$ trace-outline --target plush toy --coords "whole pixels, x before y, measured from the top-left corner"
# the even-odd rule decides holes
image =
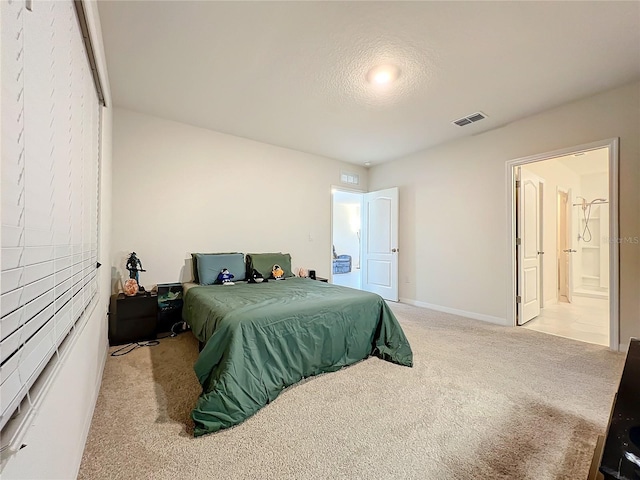
[[[229,272],[227,268],[223,268],[220,272],[216,280],[224,285],[234,285],[234,282],[232,282],[232,278],[234,278],[234,275]]]
[[[264,278],[262,274],[255,269],[253,269],[248,281],[248,283],[259,283],[268,282],[268,280]]]
[[[279,265],[275,264],[272,269],[272,275],[274,279],[279,280],[283,280],[284,278],[284,271]]]

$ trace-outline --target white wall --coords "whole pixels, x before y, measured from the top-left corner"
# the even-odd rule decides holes
[[[27,446],[8,459],[4,465],[1,476],[3,480],[16,479],[71,479],[77,476],[101,380],[108,347],[107,332],[107,312],[110,293],[110,274],[109,267],[111,223],[111,108],[103,109],[100,184],[100,216],[99,261],[104,265],[99,271],[99,301],[93,313],[67,351],[51,386],[47,392],[37,413],[23,441]],[[110,97],[97,6],[92,2],[86,2],[86,8],[105,95],[109,105]]]
[[[572,198],[580,194],[580,176],[559,161],[553,159],[526,165],[521,168],[541,177],[544,181],[543,206],[543,248],[544,254],[542,258],[543,264],[543,291],[545,304],[556,303],[557,299],[558,285],[557,224],[558,220],[557,195],[558,188],[571,189]],[[573,263],[579,263],[577,256]],[[574,281],[578,278],[574,277]]]
[[[331,186],[340,184],[341,170],[360,174],[361,188],[366,189],[367,170],[351,164],[212,131],[123,109],[116,109],[114,119],[113,152],[113,209],[112,264],[120,278],[126,278],[125,261],[129,252],[136,251],[147,272],[140,275],[140,283],[148,289],[158,283],[192,280],[190,253],[240,251],[244,253],[279,251],[291,253],[294,271],[299,267],[314,268],[319,276],[328,277],[331,270]]]
[[[497,320],[506,318],[508,290],[506,202],[505,161],[620,136],[620,234],[624,241],[620,246],[621,344],[628,344],[630,336],[640,336],[640,245],[632,240],[640,237],[640,167],[640,83],[634,83],[517,121],[486,133],[461,139],[372,168],[369,175],[370,190],[400,186],[400,298],[474,314]]]

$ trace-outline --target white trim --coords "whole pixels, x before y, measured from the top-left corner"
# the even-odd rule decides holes
[[[608,300],[609,295],[607,294],[609,293],[605,294],[592,293],[584,291],[580,291],[578,292],[574,292],[573,291],[572,296],[578,297],[591,298],[603,300],[606,299]]]
[[[87,412],[84,423],[81,440],[79,444],[80,448],[77,450],[75,465],[77,465],[74,478],[78,476],[81,465],[83,455],[88,437],[100,390],[104,372],[105,365],[108,358],[109,345],[107,340],[103,348],[104,353],[102,358],[100,371],[95,386],[91,402],[92,407]]]
[[[619,345],[619,351],[625,353],[628,351],[630,344],[631,343],[622,343],[620,344]]]
[[[610,282],[609,286],[610,324],[610,350],[619,351],[623,345],[619,343],[619,309],[620,299],[619,276],[619,245],[616,240],[619,235],[619,138],[613,138],[516,159],[505,162],[506,204],[507,247],[508,262],[506,300],[507,324],[516,326],[516,282],[515,215],[515,186],[514,167],[580,152],[604,148],[609,148],[609,202],[610,224],[609,235],[610,243],[609,256]]]
[[[499,325],[504,326],[510,325],[507,321],[507,319],[483,314],[461,310],[442,306],[405,298],[401,298],[398,300],[402,303],[437,311],[456,315]]]
[[[611,239],[619,239],[619,138],[614,138],[609,141],[609,213],[610,217],[609,232],[609,260],[610,330],[610,349],[620,351],[621,343],[620,345],[619,318],[620,292],[619,280],[619,249],[620,245],[617,241],[611,242]],[[623,351],[628,350],[629,345],[627,344]]]

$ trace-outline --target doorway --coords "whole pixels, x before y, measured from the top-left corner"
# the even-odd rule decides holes
[[[509,293],[513,324],[542,332],[608,346],[613,350],[619,350],[618,327],[618,245],[608,239],[617,237],[618,226],[617,209],[617,139],[614,139],[507,162],[509,205],[512,280]]]
[[[398,302],[398,257],[400,251],[398,247],[399,212],[399,191],[396,186],[387,189],[365,193],[341,190],[337,188],[332,188],[332,270],[331,283],[376,293],[386,300]]]
[[[361,269],[362,233],[361,223],[362,213],[363,193],[357,192],[340,190],[333,188],[332,193],[332,283],[338,285],[359,289],[362,287]]]

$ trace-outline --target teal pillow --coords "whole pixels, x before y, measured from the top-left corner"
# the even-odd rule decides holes
[[[278,264],[284,271],[284,277],[293,277],[291,266],[291,254],[278,252],[279,253],[269,253],[247,254],[246,258],[247,272],[251,272],[254,269],[261,273],[265,279],[271,277],[273,265]]]
[[[241,253],[219,254],[204,254],[196,253],[194,258],[196,259],[196,265],[198,276],[198,283],[202,285],[211,285],[216,283],[220,271],[225,268],[234,276],[233,281],[241,281],[245,279],[245,270],[244,255]]]

